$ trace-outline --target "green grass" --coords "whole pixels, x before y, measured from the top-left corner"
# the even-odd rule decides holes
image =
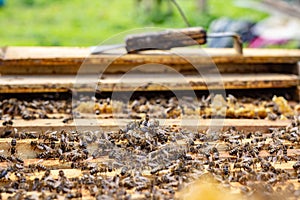
[[[147,12],[141,8],[137,9],[133,0],[111,0],[107,1],[101,0],[92,0],[88,1],[78,0],[15,0],[6,0],[6,5],[0,9],[0,24],[1,28],[0,35],[0,46],[10,45],[28,45],[57,46],[87,46],[96,45],[112,36],[121,32],[137,28],[150,27],[186,27],[177,10],[173,9],[172,13],[167,12],[167,6],[164,6],[161,13]],[[204,26],[206,29],[211,21],[221,16],[227,16],[233,18],[244,18],[256,21],[266,17],[266,14],[251,10],[234,7],[233,0],[226,0],[226,2],[219,0],[210,0],[209,14],[205,14],[201,13],[197,10],[195,0],[178,0],[193,26]]]

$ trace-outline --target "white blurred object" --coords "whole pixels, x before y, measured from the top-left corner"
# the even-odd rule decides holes
[[[285,2],[277,0],[276,6],[272,4],[272,1],[266,0],[261,1],[253,0],[236,0],[235,3],[237,6],[250,8],[262,11],[271,14],[270,17],[257,23],[253,28],[253,33],[263,38],[271,40],[300,40],[300,18],[296,16],[300,16],[298,3],[293,6]],[[282,5],[281,7],[278,5]]]
[[[235,5],[241,7],[250,8],[264,12],[266,12],[272,15],[280,15],[293,17],[298,18],[300,19],[300,3],[294,2],[295,3],[290,3],[280,0],[235,0]]]
[[[293,39],[300,40],[300,20],[295,18],[285,16],[281,16],[275,15],[277,16],[272,16],[264,20],[257,23],[253,28],[253,32],[263,38],[267,38],[272,40],[276,40],[280,39],[285,40],[289,40]]]

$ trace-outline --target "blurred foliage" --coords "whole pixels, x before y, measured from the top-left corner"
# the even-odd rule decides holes
[[[181,28],[186,25],[173,5],[169,5],[168,0],[151,0],[157,2],[149,10],[143,1],[151,1],[149,0],[143,0],[139,5],[136,0],[109,0],[111,1],[95,0],[86,1],[80,0],[74,0],[70,1],[64,0],[7,0],[5,6],[0,9],[0,24],[1,28],[0,35],[0,42],[1,46],[10,45],[53,45],[57,46],[61,45],[68,46],[86,46],[95,45],[114,35],[124,31],[136,28],[149,27],[154,27]],[[218,0],[209,0],[209,10],[208,14],[201,13],[197,7],[196,0],[177,0],[186,14],[190,22],[194,26],[202,26],[206,29],[211,21],[221,16],[226,16],[234,18],[245,18],[256,21],[262,19],[268,15],[248,9],[239,8],[234,6],[233,0],[222,1]]]

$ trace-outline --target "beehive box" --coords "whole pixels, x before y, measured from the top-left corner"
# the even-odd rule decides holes
[[[61,48],[9,47],[3,50],[0,69],[2,75],[0,81],[2,118],[1,135],[1,198],[56,199],[70,198],[99,199],[161,199],[184,198],[214,199],[226,192],[227,196],[220,196],[227,199],[255,198],[260,199],[284,197],[290,199],[300,196],[298,179],[299,169],[299,123],[297,99],[299,50],[246,50],[243,56],[237,55],[229,49],[206,49],[207,56],[201,56],[197,49],[182,49],[181,56],[157,51],[116,57],[118,51],[102,55],[88,56],[88,49],[80,48]],[[174,91],[195,91],[209,91],[211,95],[199,99],[192,97],[178,97]],[[141,68],[124,81],[119,78],[139,65],[153,63],[149,69]],[[228,93],[253,93],[254,99],[241,96],[237,99]],[[221,90],[227,92],[226,98],[214,94]],[[188,61],[197,64],[202,71],[198,72]],[[186,77],[185,81],[177,81],[178,73]],[[99,69],[112,61],[103,74]],[[118,94],[107,99],[102,97],[111,93]],[[208,82],[205,75],[212,74],[212,78]],[[264,97],[260,94],[271,94],[271,98]],[[290,98],[288,103],[280,94]],[[117,98],[124,95],[125,102]],[[167,91],[172,91],[176,95],[169,95]],[[211,196],[211,187],[216,193]],[[134,91],[136,96],[127,95]],[[165,69],[160,64],[169,65]],[[95,78],[95,73],[103,77]]]

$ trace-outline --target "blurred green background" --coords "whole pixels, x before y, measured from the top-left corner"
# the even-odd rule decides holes
[[[108,38],[123,31],[129,30],[134,28],[151,27],[186,27],[186,25],[173,5],[169,5],[167,0],[162,0],[161,6],[152,4],[149,10],[149,5],[142,1],[139,5],[137,0],[90,0],[88,1],[78,0],[6,0],[5,6],[0,8],[0,46],[22,45],[61,46],[87,46],[96,45]],[[247,19],[257,21],[265,18],[268,14],[248,9],[241,8],[234,5],[234,0],[209,0],[208,12],[203,14],[197,5],[197,0],[177,0],[193,26],[202,26],[207,28],[212,20],[222,16],[227,16],[231,18]]]

